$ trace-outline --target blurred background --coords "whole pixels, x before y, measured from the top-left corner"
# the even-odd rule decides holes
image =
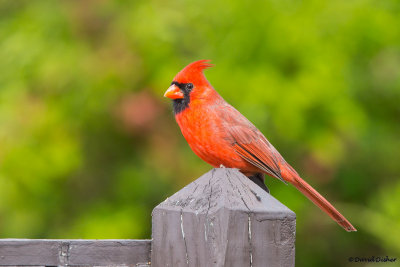
[[[207,78],[224,98],[255,124],[304,178],[330,200],[359,230],[355,233],[346,233],[294,188],[271,178],[266,180],[273,196],[297,213],[296,266],[354,266],[346,260],[351,256],[388,256],[400,258],[400,2],[394,0],[306,1],[184,1],[0,1],[0,238],[151,238],[151,210],[160,202],[210,169],[189,148],[174,120],[170,101],[162,97],[176,73],[193,60],[211,59],[215,67],[206,71]]]

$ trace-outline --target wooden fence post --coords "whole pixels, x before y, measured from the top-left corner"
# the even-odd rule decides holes
[[[171,267],[190,266],[206,267],[223,266],[232,267],[255,266],[294,266],[295,252],[295,214],[290,210],[242,174],[238,170],[222,168],[212,170],[170,197],[156,207],[152,214],[152,251],[151,255],[152,267],[167,266]]]

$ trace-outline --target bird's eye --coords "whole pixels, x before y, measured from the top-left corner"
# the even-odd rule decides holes
[[[186,86],[187,89],[190,90],[194,88],[192,87],[194,87],[192,83],[188,83]]]

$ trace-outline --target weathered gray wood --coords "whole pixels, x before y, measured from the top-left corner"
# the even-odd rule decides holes
[[[152,266],[294,266],[295,214],[235,169],[214,169],[169,198],[153,210],[153,239]],[[40,240],[18,239],[0,239],[0,266],[132,266],[141,267],[150,266],[151,240]]]
[[[130,266],[139,266],[140,262],[144,267],[150,260],[151,240],[57,240],[23,239],[0,239],[0,266],[20,265],[31,266],[38,266],[42,265],[49,266],[65,265],[74,266],[115,266],[119,265]]]
[[[227,169],[223,168],[212,170],[164,201],[153,210],[152,231],[153,237],[151,258],[153,267],[168,266],[174,267],[185,266],[227,266],[231,267],[240,266],[294,266],[295,214],[235,169]]]

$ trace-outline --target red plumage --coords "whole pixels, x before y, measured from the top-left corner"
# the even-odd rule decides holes
[[[323,197],[300,177],[297,173],[284,159],[257,128],[239,112],[225,101],[214,89],[204,76],[203,70],[212,66],[208,60],[202,60],[191,63],[176,75],[170,87],[166,92],[165,96],[173,99],[175,117],[183,135],[194,152],[202,159],[214,167],[224,166],[230,168],[236,168],[246,175],[250,176],[261,173],[289,182],[325,212],[347,231],[356,231],[349,221],[342,215]]]

